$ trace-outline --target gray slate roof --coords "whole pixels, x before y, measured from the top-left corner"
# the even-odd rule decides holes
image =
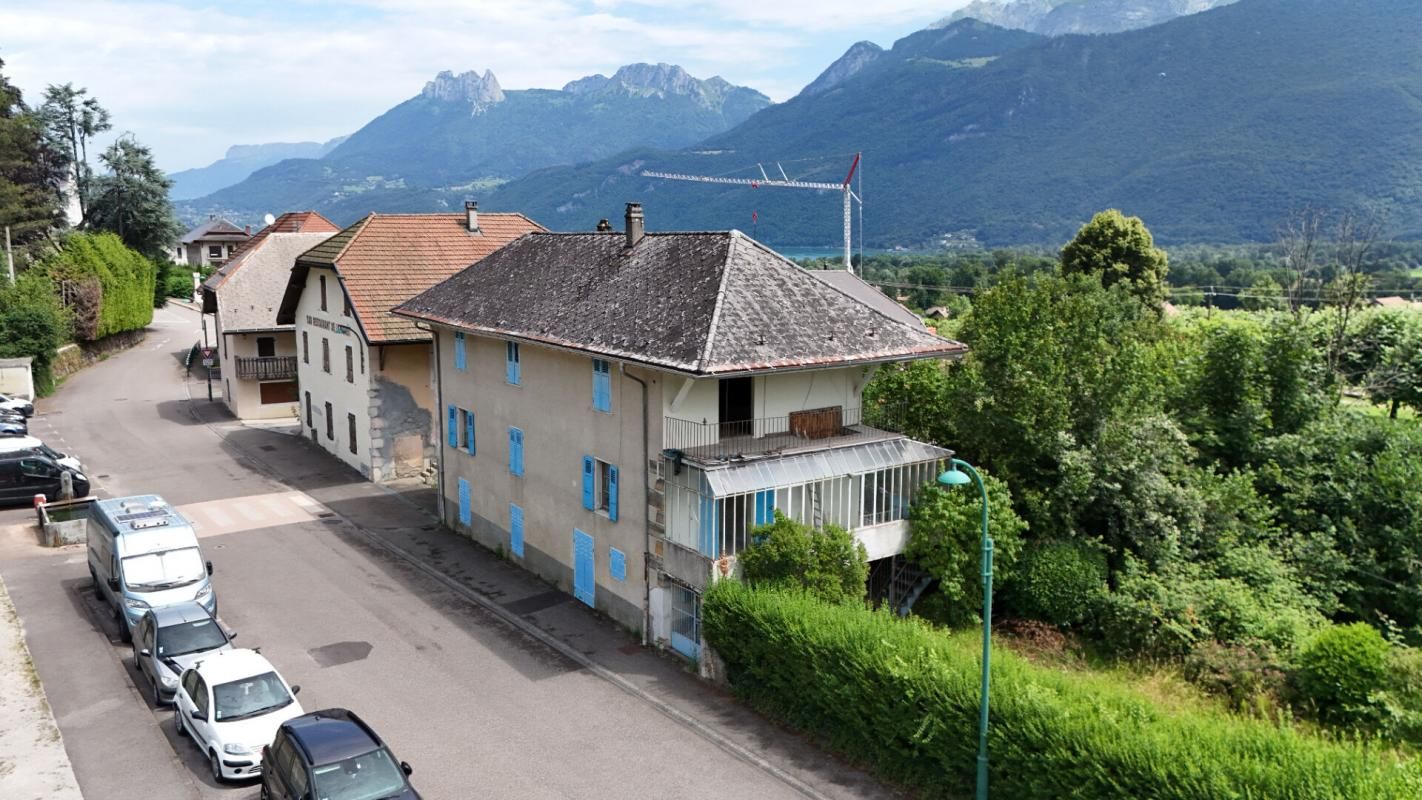
[[[204,240],[241,241],[250,237],[250,233],[227,220],[222,218],[213,217],[185,233],[181,240],[181,244],[190,244]]]
[[[915,314],[874,286],[865,282],[856,275],[846,270],[811,270],[810,274],[865,303],[879,311],[908,325],[923,327],[921,319]]]
[[[215,297],[218,318],[223,332],[292,330],[294,326],[277,324],[277,310],[282,300],[292,268],[298,256],[333,236],[330,232],[309,233],[271,233],[255,246],[221,267],[204,282],[204,299]]]
[[[523,236],[470,267],[395,308],[398,315],[466,330],[577,350],[694,375],[714,375],[952,356],[966,351],[965,345],[935,336],[916,320],[911,325],[820,279],[738,231],[698,233],[648,233],[634,248],[626,248],[623,233],[534,233]]]

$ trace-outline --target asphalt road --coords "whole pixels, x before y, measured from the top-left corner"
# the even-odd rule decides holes
[[[145,344],[80,372],[40,408],[31,428],[54,446],[80,456],[102,497],[154,492],[228,521],[202,527],[204,554],[214,562],[221,617],[245,646],[258,646],[302,693],[298,698],[307,710],[332,706],[351,707],[373,724],[400,757],[414,765],[414,784],[429,798],[785,798],[802,796],[764,771],[718,748],[691,730],[505,625],[439,583],[311,510],[295,491],[266,477],[190,412],[180,360],[199,332],[194,312],[160,309]],[[174,734],[172,711],[152,708],[135,681],[130,648],[119,643],[114,622],[92,592],[82,548],[44,550],[17,524],[0,532],[0,570],[22,618],[31,650],[86,798],[256,798],[255,785],[216,786],[195,746]],[[0,525],[25,522],[30,512],[13,508],[0,513]]]

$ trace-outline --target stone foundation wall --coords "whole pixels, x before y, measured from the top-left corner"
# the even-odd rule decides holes
[[[133,347],[141,343],[146,337],[146,330],[135,330],[112,335],[96,341],[65,345],[57,350],[52,369],[55,381],[59,381],[113,354]]]

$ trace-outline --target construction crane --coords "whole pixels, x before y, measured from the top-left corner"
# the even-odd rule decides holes
[[[844,264],[847,271],[854,272],[851,258],[852,236],[852,202],[858,202],[862,205],[862,200],[850,187],[860,163],[861,153],[856,153],[848,173],[843,183],[816,182],[791,180],[779,164],[775,165],[780,173],[780,178],[771,178],[761,164],[756,164],[763,176],[759,179],[692,175],[646,170],[641,172],[641,176],[665,179],[705,183],[749,186],[753,188],[766,187],[841,191],[843,198],[843,230]]]

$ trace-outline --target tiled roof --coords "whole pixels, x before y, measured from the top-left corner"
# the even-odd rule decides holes
[[[256,245],[245,250],[241,258],[224,265],[225,276],[214,273],[204,284],[204,310],[207,312],[210,298],[223,332],[257,331],[290,329],[291,325],[278,325],[277,310],[284,293],[294,262],[298,256],[331,236],[329,232],[304,232],[300,233],[269,233]]]
[[[846,270],[811,270],[810,274],[824,281],[881,312],[904,323],[921,327],[923,324],[917,315],[885,294],[877,288],[865,282],[853,273]]]
[[[287,212],[275,218],[271,224],[264,227],[236,248],[229,260],[235,259],[261,242],[264,237],[273,233],[328,233],[333,234],[340,231],[340,227],[315,211],[302,211],[298,212]]]
[[[211,217],[210,219],[188,231],[181,239],[181,244],[189,244],[203,240],[245,240],[250,234],[245,230],[223,218]]]
[[[574,349],[696,375],[709,375],[950,356],[965,352],[965,345],[930,334],[921,323],[908,324],[831,285],[736,230],[728,232],[648,234],[630,250],[622,233],[535,234],[523,237],[447,281],[424,292],[396,309],[400,315],[468,330]]]
[[[465,213],[423,214],[371,214],[297,258],[280,310],[279,320],[291,322],[310,267],[334,267],[349,297],[362,330],[372,344],[429,340],[429,334],[417,327],[413,320],[393,316],[390,309],[453,275],[524,234],[545,230],[522,214],[479,213],[479,233],[468,232]]]

